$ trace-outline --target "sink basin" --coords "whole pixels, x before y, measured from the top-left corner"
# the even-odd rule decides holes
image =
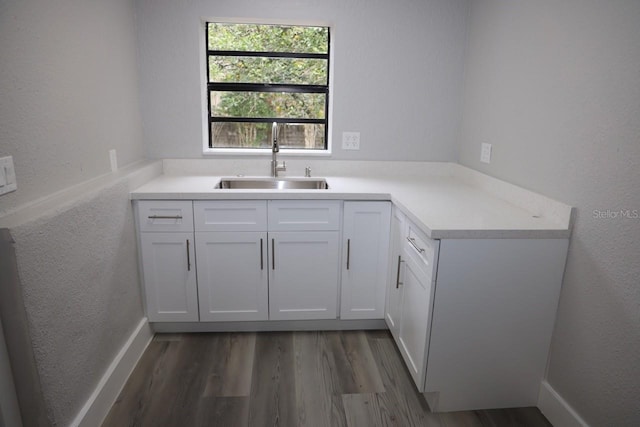
[[[295,178],[224,178],[214,187],[217,189],[273,189],[284,190],[291,189],[314,190],[328,189],[329,187],[325,179]]]

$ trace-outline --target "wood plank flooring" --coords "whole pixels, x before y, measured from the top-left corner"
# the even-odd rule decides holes
[[[141,426],[166,427],[181,426],[268,427],[331,427],[424,426],[443,427],[520,426],[524,427],[551,426],[537,408],[520,408],[435,414],[430,411],[423,397],[416,390],[388,331],[321,331],[314,332],[217,333],[203,334],[157,334],[145,352],[104,422],[103,427]]]

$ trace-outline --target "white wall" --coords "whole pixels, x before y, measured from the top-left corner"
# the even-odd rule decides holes
[[[133,212],[128,197],[131,188],[126,181],[118,183],[83,196],[64,208],[11,228],[11,234],[14,240],[20,282],[35,360],[49,419],[53,425],[67,426],[74,419],[125,342],[144,316],[142,306],[138,276],[136,237]]]
[[[141,121],[139,111],[133,0],[56,1],[42,0],[0,1],[0,156],[14,155],[18,191],[0,197],[0,228],[7,226],[15,242],[10,252],[15,252],[17,274],[3,274],[3,295],[14,294],[25,304],[3,304],[3,327],[11,329],[13,340],[6,339],[11,360],[32,365],[39,378],[37,387],[29,376],[30,367],[13,368],[23,419],[29,425],[68,425],[84,404],[115,356],[144,316],[141,301],[134,225],[129,198],[130,182],[121,174],[110,174],[108,149],[117,148],[120,167],[141,160],[143,156]],[[55,192],[60,194],[44,203],[43,198]],[[39,408],[32,404],[37,400],[45,402]],[[14,337],[16,329],[24,333]],[[13,318],[13,325],[4,321]],[[100,180],[101,186],[91,184]]]
[[[392,2],[380,0],[286,0],[274,1],[228,0],[212,1],[141,0],[136,2],[140,57],[142,114],[146,153],[153,158],[201,158],[203,144],[200,66],[202,56],[200,27],[202,18],[235,18],[247,21],[262,20],[329,24],[332,28],[333,54],[333,118],[332,123],[333,159],[454,161],[456,154],[456,140],[459,120],[467,0],[405,0]],[[341,151],[342,131],[361,131],[361,151]]]
[[[0,156],[13,155],[18,186],[17,192],[0,197],[0,214],[25,203],[110,171],[108,149],[116,148],[120,166],[142,158],[143,152],[137,86],[136,54],[133,11],[130,0],[107,1],[39,0],[0,1]]]
[[[640,352],[640,218],[595,218],[594,210],[640,209],[640,3],[636,0],[585,0],[543,1],[473,0],[471,4],[463,115],[460,142],[460,160],[462,164],[557,199],[577,207],[577,218],[570,248],[550,358],[548,382],[592,426],[635,426],[640,424],[640,364],[638,359]],[[480,142],[492,142],[494,150],[491,165],[479,163]]]

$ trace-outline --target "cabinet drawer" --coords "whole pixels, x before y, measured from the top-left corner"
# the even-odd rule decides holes
[[[242,201],[198,201],[194,202],[194,218],[196,231],[267,231],[267,202],[263,200],[244,200]]]
[[[269,201],[268,208],[268,215],[269,231],[319,231],[340,230],[340,223],[341,201],[333,200],[305,200],[301,201],[287,200],[278,200],[276,201]]]
[[[171,201],[164,200],[160,201],[138,201],[139,228],[141,232],[193,232],[193,216],[192,201]]]
[[[421,268],[430,274],[433,273],[437,260],[439,241],[429,238],[410,221],[407,228],[406,246],[409,250],[408,251],[419,264]]]

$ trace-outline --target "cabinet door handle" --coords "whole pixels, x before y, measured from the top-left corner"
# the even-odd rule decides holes
[[[409,242],[418,253],[422,253],[425,252],[425,249],[418,247],[416,243],[414,238],[408,237],[407,238],[407,239]]]
[[[272,238],[272,249],[271,253],[272,257],[272,270],[275,270],[275,240],[276,239]]]
[[[191,268],[190,257],[190,243],[188,238],[186,241],[187,263],[188,270],[189,272]]]
[[[346,269],[349,270],[350,266],[350,239],[347,239],[347,254]]]
[[[147,217],[150,219],[181,219],[184,218],[180,215],[169,216],[157,215],[152,215]]]
[[[401,263],[404,262],[401,258],[401,254],[400,256],[398,256],[397,274],[396,285],[396,289],[398,289],[400,285],[404,284],[401,282],[400,281]]]
[[[263,240],[261,237],[260,242],[260,267],[262,271],[264,268],[263,251]]]

